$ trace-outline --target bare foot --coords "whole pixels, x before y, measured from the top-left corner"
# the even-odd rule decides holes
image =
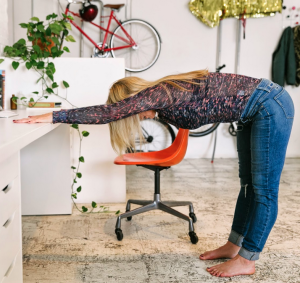
[[[202,260],[209,260],[223,258],[229,258],[231,259],[235,257],[238,253],[240,249],[240,247],[228,241],[225,245],[215,250],[205,252],[204,254],[201,254],[199,258]]]
[[[234,258],[224,263],[211,267],[207,268],[207,271],[212,275],[218,277],[231,277],[239,275],[250,275],[255,273],[255,261],[251,261],[244,258],[237,254]]]

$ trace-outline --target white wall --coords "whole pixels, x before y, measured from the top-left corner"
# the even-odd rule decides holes
[[[128,0],[123,2],[127,3],[127,14],[129,18],[138,18],[146,20],[154,26],[159,32],[163,41],[161,54],[156,64],[148,70],[137,75],[150,80],[167,75],[198,69],[207,68],[211,71],[215,71],[217,50],[217,28],[209,28],[192,15],[188,8],[188,0],[181,1],[167,0]],[[289,11],[284,11],[285,15],[277,14],[273,17],[248,19],[246,26],[246,39],[241,41],[240,74],[261,78],[271,78],[271,59],[284,27],[288,24],[294,24],[284,20]],[[224,72],[235,73],[236,35],[237,19],[225,19],[223,23],[222,52],[221,63],[226,65]],[[288,86],[287,89],[293,98],[296,108],[296,115],[292,134],[287,156],[292,157],[300,157],[300,152],[298,144],[300,140],[300,117],[298,113],[300,109],[300,89]],[[228,124],[222,124],[218,130],[218,139],[216,157],[237,157],[235,139],[228,134]],[[190,138],[188,151],[186,157],[190,158],[211,157],[213,142],[212,135],[202,138]],[[31,0],[14,0],[18,9],[14,9],[15,36],[16,40],[23,36],[24,30],[20,29],[17,24],[30,18]],[[50,13],[58,11],[57,0],[34,0],[34,15],[41,18]],[[66,56],[80,56],[78,31],[72,31],[78,43],[67,43],[72,53]],[[284,4],[289,8],[294,5],[299,9],[299,0],[285,0]],[[92,50],[90,43],[85,42],[84,57],[90,57]],[[86,31],[94,36],[95,40],[99,40],[99,35],[95,29],[89,29],[85,26]],[[125,9],[123,8],[118,15],[123,21],[125,18]],[[81,5],[74,5],[70,8],[77,12]],[[117,0],[103,1],[112,4],[121,3]],[[61,0],[62,6],[65,7],[67,1]],[[99,23],[99,17],[95,21]],[[110,11],[105,9],[106,14]]]
[[[5,45],[9,44],[8,21],[8,0],[0,0],[0,25],[1,29],[0,34],[0,56],[2,55],[3,49]]]

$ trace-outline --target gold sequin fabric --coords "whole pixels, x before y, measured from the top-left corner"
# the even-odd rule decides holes
[[[237,1],[229,0],[191,0],[189,3],[189,9],[197,18],[210,27],[218,26],[221,19],[233,17],[238,18],[241,16],[245,16],[243,18],[256,17],[274,16],[276,12],[281,12],[282,8],[282,0],[241,0]]]

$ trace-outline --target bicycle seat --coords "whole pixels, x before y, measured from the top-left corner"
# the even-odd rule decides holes
[[[111,8],[112,10],[119,11],[121,7],[122,9],[122,7],[126,5],[124,4],[106,4],[105,3],[104,8]]]

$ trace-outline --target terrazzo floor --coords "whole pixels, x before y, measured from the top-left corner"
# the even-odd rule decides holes
[[[107,282],[137,283],[180,282],[239,282],[243,283],[262,282],[267,283],[300,282],[300,159],[287,159],[281,179],[279,202],[279,216],[259,260],[256,264],[256,273],[251,276],[239,276],[231,278],[213,278],[205,269],[210,266],[227,260],[201,261],[197,257],[204,251],[216,248],[226,242],[229,233],[239,187],[237,159],[216,159],[214,165],[205,159],[188,159],[170,169],[161,172],[161,191],[163,200],[192,200],[198,220],[194,227],[200,240],[196,245],[190,244],[187,222],[160,211],[153,211],[133,217],[132,221],[122,220],[123,241],[117,241],[114,231],[116,217],[113,213],[89,215],[83,215],[74,210],[73,215],[61,216],[23,216],[23,264],[24,283],[73,283],[86,282],[90,283]],[[127,170],[127,197],[137,199],[153,199],[153,172],[143,168],[129,166]],[[125,210],[125,204],[110,204],[110,210]],[[188,207],[181,207],[177,210],[188,214]]]

